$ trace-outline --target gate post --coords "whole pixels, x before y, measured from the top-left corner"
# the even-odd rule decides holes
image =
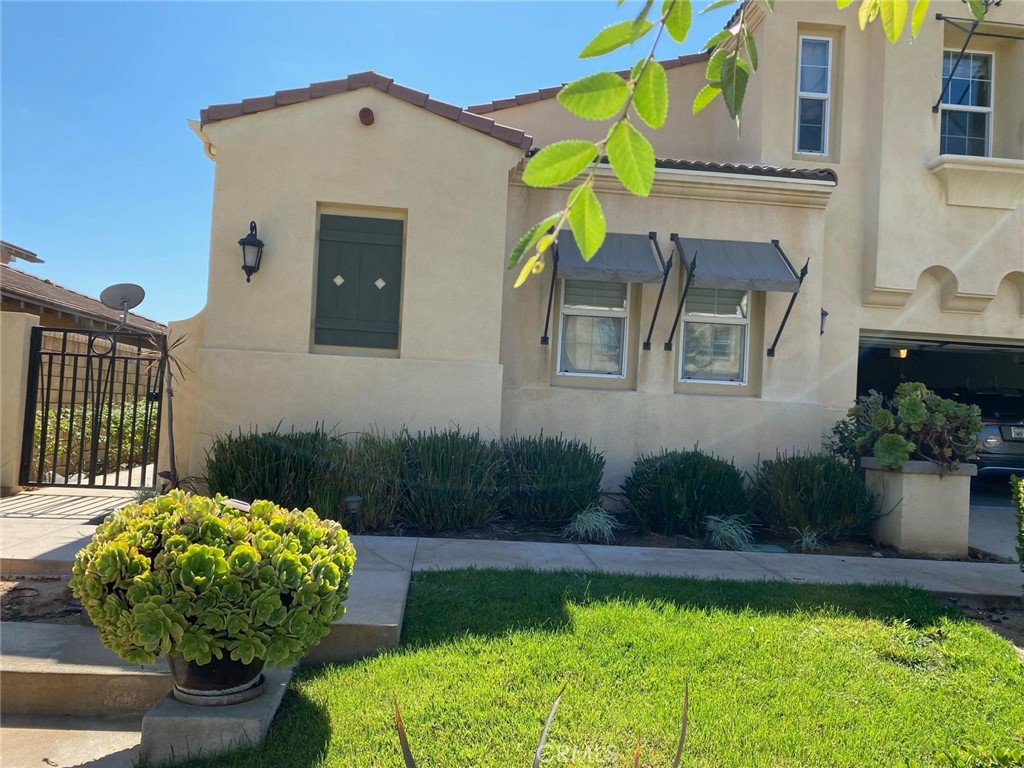
[[[19,474],[21,461],[29,365],[29,354],[32,329],[39,324],[40,317],[31,314],[3,311],[0,315],[0,399],[0,488],[4,494],[19,490]]]

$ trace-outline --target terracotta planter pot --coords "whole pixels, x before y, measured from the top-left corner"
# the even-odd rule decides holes
[[[167,660],[174,685],[172,690],[175,698],[186,703],[204,706],[220,706],[240,703],[256,698],[264,692],[265,682],[262,672],[265,662],[260,658],[247,665],[226,656],[222,659],[213,659],[209,664],[201,665],[185,660],[181,654],[169,654]]]

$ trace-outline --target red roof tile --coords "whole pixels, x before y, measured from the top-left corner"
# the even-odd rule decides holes
[[[302,88],[278,91],[274,95],[248,99],[232,104],[214,105],[200,111],[200,120],[203,125],[274,108],[298,103],[365,87],[371,87],[497,139],[521,149],[528,149],[532,144],[532,138],[520,129],[500,124],[454,105],[432,99],[425,93],[397,84],[391,79],[371,71],[353,74],[344,79],[311,84],[308,88]]]
[[[478,114],[485,114],[537,101],[555,97],[565,84],[561,86],[547,87],[536,91],[519,94],[509,98],[499,99],[488,103],[467,107],[468,111]],[[709,57],[709,53],[698,53],[685,55],[660,62],[665,69],[672,69],[693,63],[706,62]],[[617,73],[624,77],[628,77],[630,73],[629,69]]]

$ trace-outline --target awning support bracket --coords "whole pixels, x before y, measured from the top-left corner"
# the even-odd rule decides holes
[[[686,264],[683,254],[682,246],[678,233],[672,233],[669,238],[673,243],[678,254],[681,262],[686,268],[687,276],[678,307],[668,339],[664,344],[664,351],[672,351],[673,347],[673,340],[678,327],[685,302],[694,274],[697,268],[697,253],[695,253],[691,264]]]
[[[809,257],[798,275],[799,279],[797,290],[793,292],[785,313],[771,346],[767,349],[767,356],[773,358],[775,357],[777,345],[790,316],[791,311],[799,292],[800,287],[808,271],[809,261]],[[785,258],[785,254],[782,251],[777,240],[771,241]]]
[[[643,350],[647,351],[651,349],[651,340],[660,309],[668,278],[672,267],[673,261],[671,253],[667,263],[664,258],[657,241],[657,233],[652,231],[649,235],[655,249],[657,256],[662,267],[663,277],[657,300],[647,336],[642,346]]]
[[[553,266],[552,266],[547,308],[544,331],[540,341],[541,345],[549,345],[549,334],[555,286],[557,276],[558,262],[557,240],[553,247]]]
[[[949,74],[944,79],[942,90],[938,99],[932,108],[932,113],[939,113],[941,104],[950,86],[953,75],[957,70],[968,46],[980,22],[977,20],[972,21],[969,30],[965,30],[947,17],[940,13],[936,13],[936,20],[944,20],[961,30],[966,32],[966,37]]]

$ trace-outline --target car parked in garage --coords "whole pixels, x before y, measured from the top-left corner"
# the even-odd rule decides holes
[[[981,408],[984,427],[979,438],[978,458],[976,462],[979,476],[994,476],[1016,474],[1024,477],[1024,396],[999,394],[989,395],[979,393],[974,399]]]

